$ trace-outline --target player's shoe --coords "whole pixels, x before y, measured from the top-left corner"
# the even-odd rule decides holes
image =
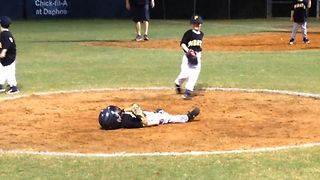
[[[182,97],[183,97],[184,100],[191,100],[192,98],[192,94],[191,96],[192,91],[188,90],[186,90]]]
[[[142,41],[143,41],[143,37],[141,35],[137,35],[135,39],[135,41],[139,42]]]
[[[308,38],[304,37],[303,40],[303,41],[305,44],[309,44],[310,42]]]
[[[192,111],[187,113],[188,118],[188,122],[189,122],[195,119],[195,117],[199,115],[200,111],[201,110],[197,107],[195,107]]]
[[[18,88],[15,86],[11,86],[13,87],[9,87],[11,88],[5,93],[10,94],[16,94],[20,92]]]
[[[293,45],[295,40],[296,39],[291,38],[289,42],[290,45]]]
[[[175,83],[175,88],[176,94],[182,94],[182,90],[180,85],[176,84]]]
[[[144,38],[144,40],[147,41],[149,40],[148,34],[147,36],[145,33]]]

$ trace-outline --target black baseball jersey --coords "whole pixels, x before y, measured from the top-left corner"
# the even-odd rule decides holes
[[[202,42],[204,35],[205,34],[201,31],[198,31],[191,29],[187,31],[186,31],[183,36],[181,40],[180,45],[183,43],[187,45],[188,48],[193,49],[193,50],[198,52],[202,51]]]
[[[141,118],[131,116],[130,114],[124,113],[121,116],[121,127],[124,128],[142,128],[143,126],[143,124]]]
[[[308,0],[293,0],[292,7],[293,12],[294,10],[293,18],[294,22],[300,23],[305,22],[306,22],[307,18],[307,10]]]
[[[1,63],[3,66],[7,66],[11,64],[15,61],[16,55],[16,46],[14,38],[11,33],[10,31],[3,31],[1,32],[0,45],[0,49],[2,52],[2,49],[7,49],[7,52],[5,57],[1,59]]]

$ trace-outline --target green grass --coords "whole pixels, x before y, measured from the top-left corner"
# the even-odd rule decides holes
[[[18,42],[18,56],[17,77],[23,92],[28,93],[32,92],[109,87],[130,86],[171,86],[174,79],[179,72],[181,51],[178,47],[172,50],[127,49],[104,47],[91,47],[79,45],[80,41],[107,40],[130,40],[134,35],[133,23],[126,20],[101,20],[78,20],[24,21],[16,22],[12,28]],[[295,91],[320,92],[320,86],[317,85],[320,79],[319,70],[318,51],[296,51],[294,52],[233,52],[204,52],[203,67],[199,83],[207,86],[257,88],[282,89]],[[281,29],[291,29],[291,23],[285,19],[277,20],[245,20],[229,21],[223,20],[215,21],[211,20],[204,23],[203,30],[206,35],[217,36],[224,34],[237,34],[265,31],[277,31]],[[173,38],[180,39],[182,34],[189,26],[188,21],[166,21],[154,20],[151,25],[151,38]],[[136,75],[147,74],[144,78],[134,78],[132,74]],[[313,27],[320,26],[317,21],[310,21]]]
[[[82,41],[107,40],[128,40],[134,37],[134,24],[128,20],[59,20],[17,21],[12,24],[12,31],[16,38],[18,50],[17,79],[23,95],[38,92],[98,88],[137,87],[163,86],[172,87],[173,82],[180,70],[181,56],[181,51],[178,46],[172,50],[139,49],[83,46],[78,43]],[[312,148],[274,152],[202,156],[134,157],[95,158],[0,154],[0,179],[148,179],[297,179],[315,179],[319,176],[320,158],[319,153],[320,147]],[[315,93],[320,93],[320,52],[316,50],[301,51],[265,52],[203,52],[203,68],[198,83],[206,87],[227,87],[276,89]],[[288,19],[256,20],[206,20],[203,29],[206,36],[216,36],[232,34],[240,34],[267,31],[290,31],[292,24]],[[188,20],[152,20],[150,34],[152,39],[166,39],[171,38],[180,39],[184,31],[189,28]],[[312,19],[308,23],[314,27],[320,27],[320,21]]]
[[[200,82],[209,84],[210,86],[227,87],[270,89],[289,90],[294,91],[319,93],[320,89],[319,85],[320,79],[320,73],[318,70],[320,67],[320,62],[316,56],[320,52],[314,51],[301,52],[268,52],[270,53],[261,52],[239,53],[240,52],[230,53],[214,53],[206,54],[205,60],[203,62],[203,68]]]
[[[87,179],[183,179],[278,179],[317,179],[320,173],[320,162],[319,147],[315,148],[303,149],[296,149],[288,151],[278,151],[262,153],[250,153],[225,155],[179,156],[169,156],[165,157],[161,156],[147,157],[107,157],[103,158],[65,157],[44,156],[40,155],[36,156],[28,155],[21,156],[9,154],[4,155],[0,155],[0,179],[11,179]]]
[[[181,54],[180,50],[167,51],[163,50],[129,49],[125,49],[125,57],[122,54],[124,50],[119,48],[95,47],[91,47],[81,46],[76,43],[34,43],[31,48],[27,48],[21,47],[20,52],[24,52],[18,57],[17,73],[17,77],[24,92],[45,91],[96,88],[111,87],[138,86],[172,86],[173,80],[179,72],[181,58]],[[271,52],[267,53],[255,52],[248,53],[242,52],[204,52],[203,63],[203,68],[200,76],[199,83],[207,86],[230,87],[253,88],[279,89],[296,91],[313,92],[315,93],[320,92],[320,72],[317,70],[320,68],[319,51],[298,51],[296,52]],[[34,55],[34,49],[38,49],[35,57]],[[142,76],[147,73],[149,76]]]

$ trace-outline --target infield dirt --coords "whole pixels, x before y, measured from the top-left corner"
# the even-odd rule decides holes
[[[271,33],[257,33],[241,35],[225,36],[205,36],[203,46],[204,51],[282,51],[301,50],[316,49],[320,49],[320,41],[317,40],[320,39],[320,33],[314,32],[309,32],[308,36],[310,39],[311,44],[303,44],[301,34],[297,34],[296,43],[293,45],[289,45],[290,33],[286,32],[275,32]],[[105,41],[82,43],[89,46],[110,46],[114,47],[137,48],[152,48],[156,49],[158,48],[178,50],[179,49],[180,40],[176,39],[167,39],[163,40],[154,40],[141,42],[129,41]]]
[[[269,147],[283,145],[293,145],[320,141],[320,100],[315,99],[283,95],[256,93],[205,91],[190,101],[184,100],[172,90],[123,90],[119,91],[65,93],[40,96],[36,95],[10,100],[1,101],[4,105],[0,110],[1,133],[0,142],[0,148],[7,150],[16,149],[25,150],[68,152],[97,153],[130,152],[175,152],[198,151],[242,149],[247,149],[255,147]],[[184,124],[170,124],[138,129],[101,130],[98,121],[98,115],[101,109],[108,105],[113,104],[123,107],[129,106],[133,102],[140,104],[144,109],[152,111],[160,107],[173,114],[184,114],[195,106],[200,107],[201,112],[196,121]]]

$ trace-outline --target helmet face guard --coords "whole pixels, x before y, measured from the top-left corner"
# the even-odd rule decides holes
[[[117,129],[121,127],[121,114],[122,112],[120,108],[116,106],[112,105],[109,106],[101,110],[98,118],[100,126],[104,129]]]

